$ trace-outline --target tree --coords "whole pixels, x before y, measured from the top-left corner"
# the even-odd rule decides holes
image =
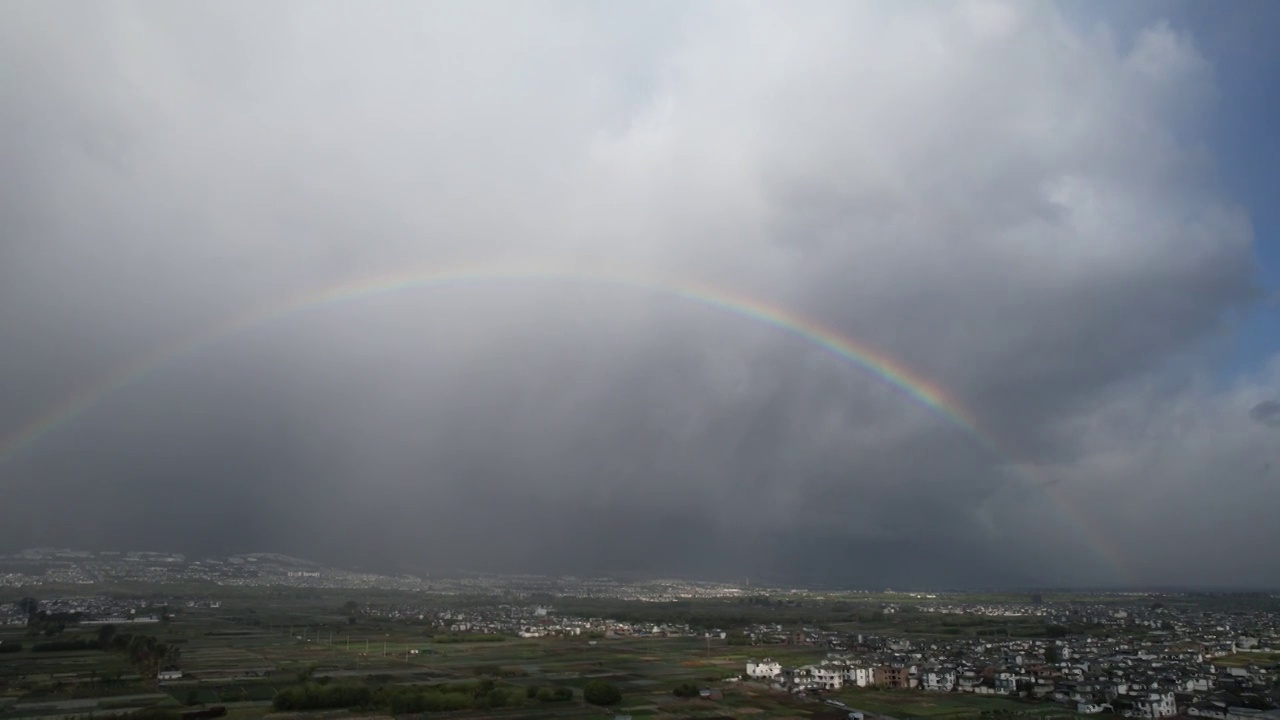
[[[543,687],[538,689],[534,696],[540,702],[564,702],[572,700],[573,696],[573,689],[566,687]]]
[[[507,692],[499,688],[492,688],[485,694],[483,706],[493,708],[501,708],[508,704],[510,700]]]
[[[477,699],[485,696],[491,692],[495,687],[495,682],[491,679],[485,678],[487,679],[480,680],[476,685],[473,694]]]
[[[353,615],[358,607],[358,603],[353,600],[349,600],[343,604],[343,610],[349,615]]]
[[[109,649],[116,635],[116,630],[115,626],[111,624],[107,624],[100,628],[98,634],[98,644],[103,650]]]
[[[178,668],[181,661],[181,648],[176,645],[162,645],[162,662],[170,668]]]
[[[601,680],[592,680],[585,684],[583,694],[585,701],[594,705],[605,706],[621,703],[622,694],[616,686]]]
[[[698,697],[700,693],[698,686],[692,683],[686,683],[688,682],[677,685],[673,690],[673,696],[684,698],[689,698]]]
[[[36,598],[30,597],[24,597],[19,601],[18,606],[20,610],[26,613],[29,621],[35,618],[39,610],[39,602]]]
[[[1059,638],[1066,637],[1069,633],[1069,629],[1063,625],[1052,624],[1045,627],[1045,635],[1050,638]]]
[[[1053,664],[1061,661],[1061,652],[1057,646],[1051,645],[1045,648],[1045,662]]]

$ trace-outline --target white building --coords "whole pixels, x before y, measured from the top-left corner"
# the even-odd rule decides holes
[[[831,690],[840,689],[843,685],[845,668],[843,666],[823,664],[806,666],[797,670],[796,677],[797,684],[803,687]]]
[[[1149,693],[1140,700],[1134,703],[1132,710],[1125,713],[1133,717],[1154,718],[1167,717],[1177,714],[1174,693]]]
[[[758,663],[753,660],[749,660],[746,664],[746,673],[748,677],[762,679],[772,679],[782,674],[782,668],[781,664],[766,657],[764,660]]]
[[[1183,680],[1181,684],[1184,691],[1190,693],[1207,693],[1212,687],[1212,682],[1210,678],[1206,677],[1191,677]]]
[[[871,667],[862,667],[849,667],[846,676],[846,684],[853,684],[859,687],[870,687],[875,685],[875,670]]]
[[[941,670],[939,671],[927,671],[922,674],[920,686],[923,690],[949,692],[955,688],[957,681],[957,676],[956,672],[948,670]]]

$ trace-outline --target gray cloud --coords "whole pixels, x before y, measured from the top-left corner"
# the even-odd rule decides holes
[[[1257,302],[1249,217],[1212,183],[1211,162],[1184,140],[1212,108],[1212,68],[1186,36],[1157,23],[1130,39],[1082,34],[1051,6],[999,2],[746,5],[667,3],[600,9],[571,2],[522,7],[384,2],[357,11],[341,3],[7,4],[0,12],[0,62],[10,68],[1,128],[0,345],[21,350],[0,354],[0,431],[23,428],[39,412],[155,347],[271,303],[365,277],[475,265],[554,265],[588,277],[621,268],[640,276],[707,284],[809,317],[943,387],[980,427],[966,432],[870,373],[777,330],[667,294],[598,284],[477,280],[323,307],[256,327],[155,370],[0,466],[0,543],[177,544],[190,551],[273,549],[309,556],[430,568],[448,564],[840,577],[854,583],[1173,582],[1182,562],[1218,562],[1181,529],[1232,524],[1232,538],[1274,544],[1280,537],[1248,513],[1280,505],[1256,474],[1271,448],[1242,409],[1280,390],[1274,371],[1242,380],[1248,391],[1204,387],[1192,356],[1231,311]],[[1203,582],[1280,578],[1272,558],[1248,557],[1201,572]]]
[[[1250,409],[1249,414],[1252,419],[1257,422],[1270,427],[1280,427],[1280,401],[1272,400],[1265,400],[1255,405]]]

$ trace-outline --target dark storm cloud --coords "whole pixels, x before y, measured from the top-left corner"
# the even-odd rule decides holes
[[[1265,400],[1250,408],[1250,418],[1257,422],[1270,427],[1280,427],[1280,401],[1272,400]]]
[[[1218,329],[1225,313],[1254,301],[1249,219],[1208,180],[1208,166],[1178,138],[1210,109],[1212,72],[1187,37],[1158,24],[1117,46],[1077,32],[1050,7],[1000,2],[773,5],[649,4],[604,13],[576,2],[536,6],[284,3],[95,4],[92,8],[37,2],[4,5],[0,47],[7,101],[0,117],[5,244],[0,247],[0,429],[20,429],[43,409],[160,345],[299,294],[375,275],[473,265],[549,264],[589,276],[620,268],[667,283],[696,280],[803,314],[893,358],[950,394],[978,427],[962,428],[871,373],[780,330],[665,293],[593,284],[474,281],[333,305],[285,318],[167,362],[0,466],[5,502],[0,542],[175,546],[190,552],[259,550],[419,569],[435,567],[799,575],[873,584],[1126,581],[1097,558],[1114,546],[1158,580],[1203,550],[1172,527],[1210,506],[1209,523],[1276,503],[1255,481],[1267,445],[1241,404],[1276,395],[1275,372],[1244,379],[1232,392],[1162,383],[1167,361]],[[1117,512],[1128,490],[1160,494],[1161,515],[1131,512],[1096,521],[1112,535],[1095,538],[1080,518]],[[1275,579],[1275,569],[1239,562],[1206,582],[1244,572]],[[1254,505],[1204,502],[1225,487]],[[1249,540],[1276,541],[1263,523]]]

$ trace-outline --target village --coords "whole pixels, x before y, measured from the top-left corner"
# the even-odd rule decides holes
[[[378,577],[373,592],[355,587],[348,575],[278,557],[233,558],[221,564],[266,585],[260,590],[240,587],[228,576],[192,585],[193,575],[218,564],[136,555],[137,559],[55,558],[63,566],[95,573],[95,592],[83,593],[84,583],[28,584],[12,603],[0,603],[0,626],[13,627],[3,644],[54,648],[66,638],[110,628],[115,631],[192,638],[193,627],[218,629],[204,640],[265,648],[246,662],[261,680],[295,670],[276,656],[281,638],[333,663],[330,653],[355,653],[323,672],[340,674],[405,657],[439,670],[447,655],[441,648],[472,648],[487,643],[496,658],[513,657],[524,647],[539,655],[614,658],[615,665],[642,646],[680,666],[698,656],[711,662],[696,676],[703,699],[735,688],[856,711],[862,707],[884,707],[889,699],[932,696],[952,703],[1026,703],[1028,713],[1059,707],[1063,713],[1148,718],[1180,715],[1220,720],[1280,720],[1280,604],[1268,593],[1006,593],[766,590],[715,584],[482,576],[408,590]],[[132,567],[190,583],[143,597],[110,591],[103,577]],[[202,667],[200,651],[160,670],[162,682],[208,682],[209,667]],[[224,650],[210,646],[204,664],[219,667]],[[891,718],[884,710],[863,716]]]
[[[1113,713],[1128,717],[1153,718],[1182,714],[1219,720],[1280,720],[1277,704],[1277,675],[1280,670],[1280,640],[1273,617],[1265,613],[1211,612],[1177,613],[1161,607],[1131,608],[1100,607],[1073,611],[1113,630],[1103,635],[1077,635],[1051,639],[987,638],[944,639],[857,635],[850,637],[812,629],[790,634],[778,626],[753,628],[756,640],[782,640],[841,646],[818,663],[789,667],[768,658],[746,662],[745,679],[768,682],[776,690],[819,695],[851,687],[983,694],[1057,702],[1081,714]],[[989,606],[951,606],[946,612],[992,614]]]
[[[1035,619],[1051,637],[949,637],[854,633],[831,628],[761,624],[734,631],[675,623],[626,622],[559,614],[547,607],[511,605],[432,613],[410,605],[366,609],[372,615],[429,622],[452,632],[511,633],[525,638],[585,635],[592,638],[693,637],[722,641],[734,637],[758,649],[809,647],[826,651],[824,660],[789,666],[763,655],[746,663],[742,676],[725,680],[763,683],[773,690],[823,698],[851,688],[978,694],[1057,703],[1078,714],[1117,714],[1125,717],[1154,718],[1183,715],[1224,720],[1280,720],[1280,628],[1272,611],[1214,610],[1197,607],[1171,607],[1144,599],[1142,603],[1011,604],[1007,603],[883,604],[879,611],[888,617],[896,614]],[[1067,627],[1089,627],[1093,632],[1072,634]]]

